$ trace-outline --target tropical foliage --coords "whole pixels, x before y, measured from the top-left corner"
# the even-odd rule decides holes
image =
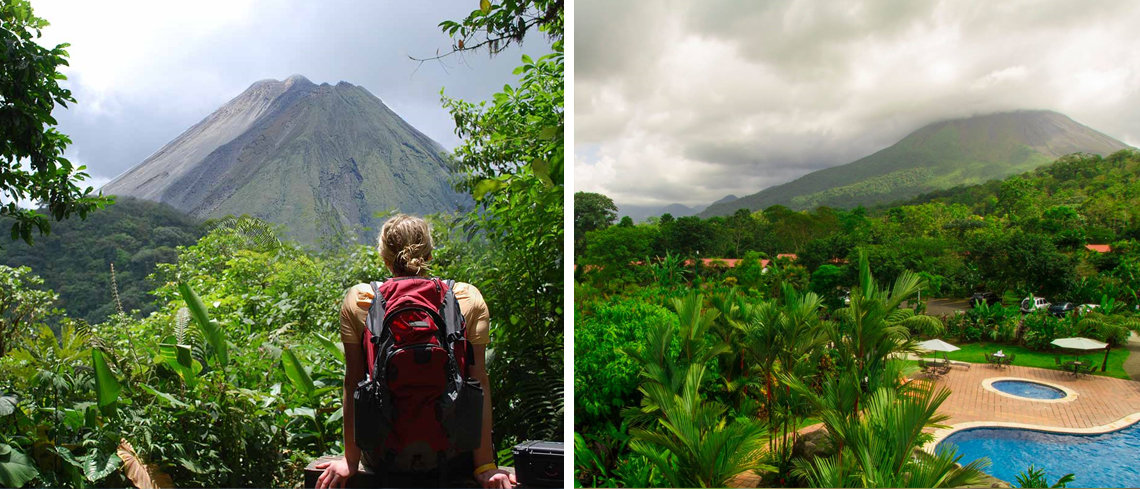
[[[147,279],[159,263],[171,263],[178,259],[177,247],[193,245],[212,226],[164,204],[121,197],[116,203],[92,214],[85,220],[67,220],[53,225],[51,234],[37,239],[33,245],[17,242],[0,244],[0,264],[31,267],[44,281],[44,285],[59,294],[58,306],[65,309],[72,317],[81,318],[93,324],[104,321],[121,307],[126,313],[137,309],[142,316],[155,311],[154,297],[148,293],[158,285]],[[113,266],[116,286],[111,285]],[[0,228],[9,221],[0,219]]]
[[[586,347],[575,359],[576,407],[576,483],[583,486],[622,486],[655,485],[714,487],[752,478],[767,486],[864,487],[952,487],[977,481],[984,461],[960,467],[955,453],[929,454],[920,450],[930,437],[922,431],[946,419],[936,412],[949,392],[904,379],[910,365],[897,354],[914,351],[913,333],[939,333],[943,323],[901,305],[913,300],[927,280],[906,270],[887,288],[872,277],[866,256],[860,257],[858,284],[851,292],[850,304],[831,310],[795,276],[775,268],[763,274],[765,285],[756,289],[704,281],[694,274],[693,282],[626,290],[608,297],[584,285],[578,288],[576,340]],[[800,442],[800,427],[822,420],[822,433],[831,451],[807,453]],[[636,391],[631,390],[630,367],[640,371]],[[603,352],[619,347],[624,356]]]
[[[510,42],[521,42],[528,29],[535,28],[551,40],[551,52],[535,59],[523,54],[514,74],[520,76],[517,86],[507,85],[488,102],[473,103],[444,96],[443,103],[456,121],[456,134],[465,141],[454,153],[457,169],[465,176],[458,187],[474,196],[478,207],[455,223],[488,243],[484,253],[470,257],[463,277],[471,277],[484,293],[498,298],[495,312],[513,327],[500,329],[489,357],[495,413],[502,415],[503,423],[496,423],[498,434],[512,440],[561,438],[564,400],[563,377],[563,312],[564,78],[563,13],[561,1],[535,0],[494,4],[486,0],[461,23],[446,21],[440,27],[455,40],[458,51],[486,47],[493,55]],[[474,36],[481,31],[485,37],[473,44]]]
[[[927,294],[964,297],[979,288],[1020,300],[1028,295],[1044,296],[1052,302],[1097,303],[1103,296],[1135,306],[1140,299],[1140,223],[1134,205],[1140,197],[1140,152],[1129,149],[1107,156],[1069,155],[1031,172],[1002,180],[931,193],[904,203],[867,210],[820,207],[807,211],[794,211],[778,204],[752,213],[742,209],[729,216],[707,218],[662,216],[634,226],[606,225],[576,237],[577,265],[583,270],[579,279],[612,292],[643,278],[632,272],[612,270],[636,262],[651,263],[670,252],[685,258],[745,258],[752,252],[762,259],[773,259],[782,254],[796,254],[795,265],[804,267],[813,287],[833,309],[838,289],[856,285],[858,255],[861,249],[878,275],[891,282],[905,269],[921,273],[928,283]],[[1110,245],[1111,251],[1103,253],[1085,249],[1087,244]],[[740,273],[731,268],[709,279],[735,276],[741,284]]]
[[[273,487],[297,485],[301,469],[317,456],[343,453],[341,394],[345,361],[339,336],[339,306],[347,288],[358,282],[383,279],[387,274],[374,247],[333,241],[318,251],[281,238],[276,228],[254,218],[238,217],[203,224],[172,216],[160,206],[126,202],[122,209],[107,209],[107,221],[76,227],[67,240],[7,250],[6,260],[29,262],[31,269],[1,267],[4,343],[0,356],[0,463],[0,486]],[[434,242],[432,273],[476,284],[489,305],[492,320],[488,365],[495,401],[493,438],[501,463],[509,463],[509,445],[525,439],[560,439],[562,421],[563,62],[561,2],[506,2],[494,5],[486,1],[462,23],[446,21],[440,27],[460,42],[486,31],[492,52],[536,25],[553,43],[551,55],[522,59],[517,86],[507,86],[487,104],[445,99],[464,144],[454,152],[455,168],[463,177],[459,188],[472,194],[480,208],[465,216],[431,216]],[[70,262],[60,261],[59,254],[71,246],[86,247]],[[86,279],[87,296],[67,291],[69,282]],[[83,308],[84,321],[59,307],[63,301]],[[16,15],[31,15],[24,2],[14,3]],[[61,300],[50,287],[67,292]]]
[[[74,166],[63,154],[71,139],[55,129],[56,121],[51,114],[56,105],[64,107],[75,102],[69,90],[58,84],[67,77],[60,73],[60,67],[67,65],[67,43],[50,48],[36,42],[49,22],[36,16],[28,0],[9,0],[0,5],[0,73],[0,98],[3,102],[0,114],[5,129],[0,135],[0,218],[11,218],[11,240],[22,239],[31,244],[34,231],[43,236],[50,232],[51,220],[59,221],[74,215],[84,218],[92,211],[113,201],[109,198],[94,194],[92,187],[80,188],[77,184],[87,178],[84,166]],[[43,205],[47,213],[21,207],[25,200]]]

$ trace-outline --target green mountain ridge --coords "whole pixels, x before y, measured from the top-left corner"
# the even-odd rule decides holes
[[[303,243],[316,243],[322,236],[350,234],[369,242],[381,222],[375,215],[392,210],[417,214],[454,211],[470,204],[470,198],[455,191],[444,148],[403,120],[364,88],[344,82],[318,85],[296,74],[283,81],[265,80],[258,82],[135,167],[104,186],[102,192],[164,202],[200,218],[247,214],[284,226],[289,236]]]
[[[700,216],[707,217],[730,214],[741,207],[756,210],[778,204],[801,210],[824,206],[843,208],[870,206],[914,197],[920,194],[956,186],[981,183],[1028,171],[1049,163],[1063,155],[1080,152],[1107,155],[1129,146],[1058,113],[1049,111],[1016,111],[932,123],[910,134],[892,146],[850,163],[810,173],[793,181],[726,203],[710,205]]]
[[[44,280],[44,286],[60,295],[57,305],[74,318],[82,318],[92,324],[101,322],[117,310],[112,294],[110,267],[114,264],[119,297],[124,311],[139,309],[144,316],[155,310],[154,298],[149,293],[156,286],[147,279],[158,263],[172,263],[178,260],[177,247],[193,245],[205,232],[203,222],[167,204],[121,196],[115,203],[90,214],[86,219],[75,218],[53,223],[50,235],[37,237],[32,246],[18,240],[0,243],[0,264],[16,267],[27,266]],[[0,227],[11,226],[8,220],[0,219]]]

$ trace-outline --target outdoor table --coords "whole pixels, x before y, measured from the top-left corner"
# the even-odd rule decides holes
[[[1084,364],[1082,361],[1070,361],[1065,364],[1065,368],[1072,371],[1070,372],[1075,376],[1077,375],[1080,369]]]
[[[1006,356],[1001,350],[992,354],[992,356],[998,360],[994,363],[999,367],[1004,367],[1005,363],[1002,361]]]

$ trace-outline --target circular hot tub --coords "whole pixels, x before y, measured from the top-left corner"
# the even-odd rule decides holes
[[[983,380],[983,388],[1004,396],[1024,400],[1042,402],[1067,402],[1075,400],[1077,396],[1076,392],[1064,386],[1024,378],[998,377]]]
[[[999,391],[1019,397],[1042,400],[1060,399],[1066,397],[1065,391],[1057,388],[1036,382],[1020,380],[1000,380],[992,383],[993,388]]]

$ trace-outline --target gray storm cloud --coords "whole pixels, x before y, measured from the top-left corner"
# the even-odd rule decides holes
[[[819,169],[849,162],[889,145],[921,126],[937,120],[1018,109],[1053,109],[1134,146],[1140,143],[1140,42],[1132,32],[1140,22],[1140,4],[1125,2],[1078,3],[1055,1],[828,2],[806,1],[762,2],[611,2],[584,0],[575,3],[575,142],[591,149],[576,158],[576,189],[604,193],[620,203],[635,205],[705,205],[728,194],[746,195]]]

